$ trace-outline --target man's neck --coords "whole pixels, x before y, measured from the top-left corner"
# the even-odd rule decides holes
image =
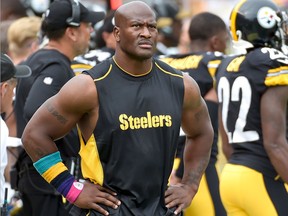
[[[147,59],[143,60],[131,59],[132,58],[126,59],[124,58],[126,57],[120,57],[116,55],[113,58],[113,59],[118,66],[123,70],[128,73],[132,75],[136,75],[137,76],[146,74],[150,72],[152,68],[152,58]]]
[[[51,49],[51,50],[53,49],[58,51],[64,55],[72,61],[74,59],[75,55],[72,50],[70,45],[61,41],[50,40],[44,48],[47,49]]]

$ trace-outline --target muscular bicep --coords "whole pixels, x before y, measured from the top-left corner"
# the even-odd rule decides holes
[[[90,82],[91,77],[86,75],[82,75],[84,79],[77,77],[73,79],[68,83],[53,97],[44,104],[41,111],[46,113],[43,115],[48,117],[47,118],[54,123],[56,129],[51,128],[52,132],[51,135],[53,138],[57,138],[61,137],[65,133],[69,132],[72,127],[74,127],[77,122],[86,115],[87,115],[95,108],[96,100],[96,90],[94,82]]]
[[[213,140],[213,130],[207,107],[203,98],[201,97],[200,92],[196,83],[191,77],[185,77],[184,80],[185,89],[182,122],[182,128],[186,135],[186,142],[184,151],[183,155],[184,161],[184,173],[182,183],[187,184],[193,187],[196,192],[202,175],[208,163],[210,156],[211,148]]]
[[[79,76],[73,78],[67,83],[63,87],[56,95],[50,98],[42,105],[39,108],[28,123],[24,131],[23,138],[23,143],[26,150],[35,161],[43,156],[55,151],[57,149],[55,144],[53,141],[62,137],[65,135],[80,121],[92,112],[97,106],[97,95],[94,83],[92,79],[86,75]],[[92,123],[87,121],[86,125]],[[88,129],[91,126],[87,126]]]
[[[183,130],[187,136],[189,136],[193,137],[199,135],[199,133],[203,133],[206,127],[207,128],[211,127],[211,123],[206,105],[206,104],[203,98],[201,97],[199,89],[197,84],[191,77],[187,77],[185,78],[184,79],[185,90],[184,101],[183,109],[182,122],[182,126]]]

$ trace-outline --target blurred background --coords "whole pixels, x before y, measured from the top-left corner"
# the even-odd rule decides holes
[[[185,35],[185,31],[187,31],[189,21],[194,14],[205,11],[211,12],[221,17],[229,29],[229,20],[230,12],[238,0],[141,0],[152,6],[156,12],[158,25],[159,37],[158,54],[164,53],[168,54],[172,54],[176,52],[186,52],[185,48],[187,43],[187,35]],[[1,40],[1,51],[5,50],[5,37],[8,27],[11,23],[11,21],[24,16],[33,16],[35,15],[41,17],[42,15],[47,9],[53,0],[0,0],[1,2],[0,6],[1,10],[0,26]],[[97,11],[104,11],[108,14],[110,10],[115,10],[122,4],[129,2],[134,0],[78,0],[83,4],[90,9]],[[287,11],[288,7],[288,0],[274,0],[282,9]],[[99,29],[103,23],[100,22],[95,26],[95,30]],[[91,41],[91,49],[95,48],[95,42]],[[93,35],[92,39],[96,37]]]
[[[227,21],[229,18],[229,14],[232,8],[238,0],[141,0],[151,5],[155,4],[162,5],[166,4],[177,5],[178,9],[192,15],[199,12],[206,11],[210,11],[215,13],[220,16]],[[49,5],[53,0],[1,0],[1,12],[4,11],[1,14],[1,20],[5,19],[3,16],[9,13],[9,9],[8,5],[17,5],[17,1],[21,4],[17,6],[18,8],[23,7],[25,8],[28,14],[32,14],[41,15],[49,6]],[[86,6],[88,6],[94,10],[105,10],[116,9],[119,5],[134,0],[79,0]],[[273,0],[280,6],[287,9],[288,5],[288,0]],[[8,11],[4,12],[5,7]]]

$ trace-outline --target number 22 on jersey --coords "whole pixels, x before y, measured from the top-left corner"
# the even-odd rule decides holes
[[[240,76],[235,79],[230,89],[230,83],[226,77],[221,77],[219,81],[218,88],[218,95],[219,103],[222,103],[222,120],[224,128],[228,137],[229,143],[238,143],[249,142],[259,140],[259,134],[255,131],[252,130],[244,131],[245,126],[247,123],[247,118],[248,112],[250,108],[251,103],[252,93],[251,87],[247,78],[243,76]],[[235,127],[234,131],[228,131],[227,123],[228,119],[228,111],[230,102],[240,102],[240,106],[238,115],[237,119],[235,123]]]

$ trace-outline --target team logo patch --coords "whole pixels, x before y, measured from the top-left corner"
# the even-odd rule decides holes
[[[46,85],[51,85],[53,81],[53,78],[49,77],[45,77],[43,81]]]
[[[276,22],[277,16],[275,12],[272,8],[267,7],[264,7],[260,8],[257,14],[257,19],[259,24],[264,28],[269,29],[275,26],[276,24]]]

